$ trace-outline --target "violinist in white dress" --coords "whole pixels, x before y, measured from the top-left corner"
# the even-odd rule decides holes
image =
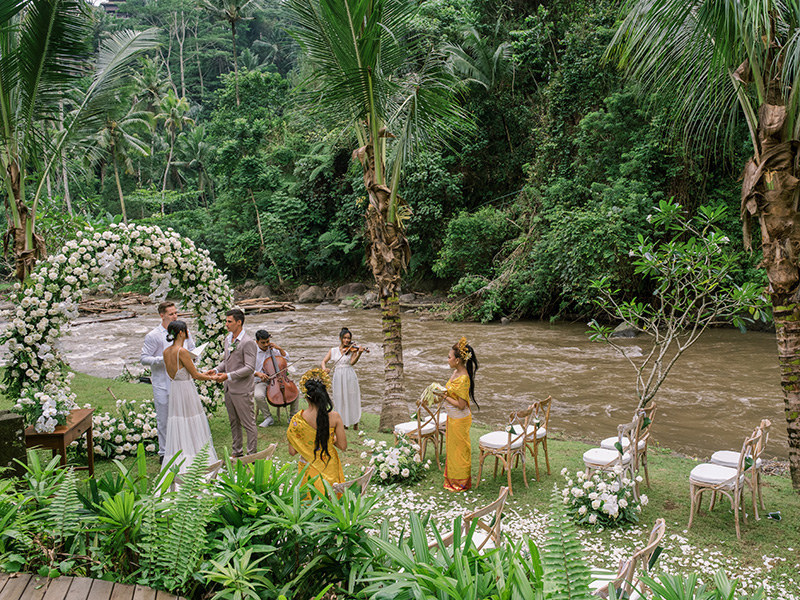
[[[170,323],[167,328],[167,340],[173,344],[164,350],[163,355],[166,372],[171,381],[169,397],[169,412],[167,422],[164,461],[167,462],[180,451],[181,455],[177,460],[180,472],[184,472],[191,464],[195,456],[203,446],[208,445],[208,465],[218,461],[213,444],[208,420],[193,379],[208,381],[213,380],[213,376],[198,372],[189,351],[183,347],[188,337],[187,325],[182,321],[177,320]]]

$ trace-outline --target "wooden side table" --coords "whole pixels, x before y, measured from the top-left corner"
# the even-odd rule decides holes
[[[62,467],[67,465],[67,447],[75,440],[86,434],[88,462],[88,467],[75,467],[76,471],[88,469],[90,476],[94,476],[94,466],[92,418],[94,408],[74,409],[67,418],[67,425],[58,425],[52,433],[39,433],[35,431],[34,426],[30,426],[25,430],[26,448],[38,447],[52,450],[53,455],[60,454]]]

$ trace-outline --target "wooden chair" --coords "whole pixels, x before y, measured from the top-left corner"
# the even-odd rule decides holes
[[[639,583],[637,576],[640,564],[643,571],[649,571],[649,564],[652,556],[665,534],[665,521],[662,517],[655,522],[650,534],[649,539],[645,547],[635,551],[629,559],[620,561],[619,568],[611,580],[601,578],[595,579],[590,586],[593,590],[593,595],[603,598],[608,598],[611,586],[617,591],[616,598],[628,598],[632,600],[638,600],[642,598],[636,588]]]
[[[210,483],[215,480],[223,465],[223,460],[219,460],[207,467],[204,477],[206,484]],[[170,491],[177,491],[180,486],[184,484],[180,475],[175,475],[172,485],[170,487]]]
[[[535,464],[536,480],[540,480],[539,474],[538,457],[538,446],[541,444],[544,450],[548,476],[551,473],[547,445],[547,436],[552,399],[549,395],[545,400],[533,403],[533,413],[529,427],[529,433],[535,433],[535,435],[531,435],[526,438],[526,447],[530,452],[534,459]]]
[[[618,425],[618,434],[616,442],[623,449],[621,453],[617,447],[610,449],[598,447],[586,451],[583,456],[587,478],[595,471],[620,471],[620,476],[628,472],[633,483],[634,497],[638,499],[638,484],[635,479],[639,466],[639,438],[641,431],[640,425],[644,417],[644,409],[638,409],[631,423]]]
[[[647,454],[647,450],[649,445],[650,431],[655,417],[656,409],[656,403],[652,402],[646,407],[638,410],[644,411],[644,415],[646,422],[641,425],[638,444],[639,450],[638,455],[640,467],[644,470],[646,485],[650,488]],[[600,447],[613,450],[619,438],[613,436],[602,440]],[[623,450],[627,451],[627,445],[629,442],[626,438],[622,440]]]
[[[509,491],[507,487],[501,487],[498,497],[494,502],[473,512],[467,513],[462,517],[461,530],[462,534],[467,534],[475,522],[475,530],[472,537],[472,542],[478,551],[495,548],[501,544],[501,531],[502,513]],[[455,531],[450,531],[442,537],[442,547],[447,547],[453,544]],[[439,547],[438,541],[429,543],[429,550]],[[489,524],[481,518],[489,515],[493,515]]]
[[[413,440],[420,446],[419,451],[420,460],[424,460],[427,449],[428,440],[433,442],[437,467],[441,468],[439,459],[440,453],[440,446],[438,442],[441,435],[440,426],[441,402],[434,407],[431,406],[421,397],[416,404],[416,420],[401,423],[395,426],[394,430],[395,444],[401,434]]]
[[[244,464],[250,464],[257,460],[268,460],[272,458],[275,452],[277,447],[277,443],[273,443],[264,450],[263,451],[240,457],[235,459]]]
[[[750,476],[748,483],[751,489],[751,493],[753,497],[753,507],[756,520],[760,520],[758,509],[759,504],[762,510],[765,510],[762,494],[760,475],[763,465],[761,455],[765,449],[768,442],[771,423],[768,419],[763,419],[758,427],[761,431],[761,436],[755,450],[755,454],[753,458],[752,466],[749,470]],[[731,451],[719,451],[711,455],[710,463],[732,468],[736,468],[739,460],[739,452]],[[756,494],[758,499],[756,503]]]
[[[359,478],[338,483],[333,484],[334,491],[337,495],[341,495],[345,490],[357,485],[359,486],[358,491],[360,495],[364,495],[369,487],[370,482],[376,470],[374,466],[370,466]]]
[[[713,493],[709,510],[713,510],[715,504],[717,493],[723,494],[730,499],[734,516],[737,538],[741,538],[739,519],[739,511],[742,506],[742,495],[745,484],[747,472],[753,467],[747,462],[752,460],[755,455],[757,446],[761,443],[762,432],[758,427],[752,435],[745,440],[735,469],[711,463],[704,463],[697,466],[691,471],[689,480],[690,484],[691,507],[688,527],[690,528],[695,514],[699,511],[702,501],[702,495],[705,490]],[[743,517],[746,522],[746,512],[743,511]]]
[[[492,455],[495,459],[494,477],[497,477],[497,468],[500,460],[503,464],[503,468],[507,473],[508,487],[509,493],[513,495],[511,480],[512,461],[522,459],[523,476],[526,487],[529,487],[526,471],[526,464],[525,455],[528,442],[536,436],[537,427],[529,425],[534,412],[535,404],[531,404],[527,409],[509,414],[509,422],[504,431],[495,431],[480,437],[479,442],[479,470],[476,487],[480,486],[483,464],[485,459]]]

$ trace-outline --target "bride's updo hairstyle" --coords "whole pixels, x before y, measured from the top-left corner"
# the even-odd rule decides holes
[[[306,400],[317,408],[315,447],[314,453],[316,457],[318,451],[321,458],[326,456],[328,461],[330,458],[330,454],[328,450],[328,445],[330,434],[329,412],[333,410],[333,405],[327,390],[325,383],[317,379],[309,379],[305,384]]]
[[[186,323],[180,320],[177,320],[170,323],[167,328],[167,336],[166,338],[168,342],[173,342],[177,337],[178,333],[183,332],[188,338],[188,329]]]

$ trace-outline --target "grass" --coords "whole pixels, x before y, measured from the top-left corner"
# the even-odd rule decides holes
[[[762,582],[769,586],[767,599],[800,598],[800,528],[800,495],[794,492],[788,477],[763,476],[766,512],[781,511],[782,521],[769,520],[764,513],[760,522],[751,518],[742,525],[742,540],[736,538],[730,504],[724,497],[712,513],[708,511],[708,493],[702,513],[697,516],[691,530],[687,530],[690,504],[688,474],[698,461],[675,454],[666,448],[652,447],[649,451],[650,488],[641,488],[650,500],[642,513],[641,526],[628,530],[582,530],[582,540],[592,563],[614,569],[619,557],[629,555],[634,546],[640,546],[656,518],[665,517],[667,525],[663,554],[659,561],[660,567],[674,573],[702,572],[704,581],[710,580],[709,574],[722,567],[732,576],[741,578],[751,589]],[[529,488],[524,485],[521,468],[512,472],[513,495],[507,504],[504,529],[511,538],[527,535],[540,542],[546,526],[546,514],[554,486],[562,488],[566,480],[559,474],[564,467],[573,472],[583,469],[582,454],[589,446],[585,443],[559,437],[558,422],[551,420],[549,443],[551,474],[547,474],[544,457],[540,451],[540,482],[535,481],[532,461],[528,468]],[[396,531],[400,532],[408,511],[430,512],[445,530],[456,515],[494,501],[500,486],[506,484],[505,476],[492,477],[493,461],[487,460],[479,487],[464,494],[453,494],[443,491],[443,474],[434,464],[426,478],[409,488],[399,487],[389,492],[383,501],[385,514]],[[71,385],[80,405],[89,403],[100,412],[116,410],[107,387],[119,398],[143,400],[152,398],[150,386],[108,380],[77,373]],[[348,450],[342,456],[346,478],[354,478],[369,461],[360,455],[371,450],[363,444],[366,438],[393,442],[392,435],[377,432],[378,415],[363,414],[362,433],[348,431]],[[288,454],[285,433],[286,420],[282,411],[282,424],[259,429],[259,449],[278,441],[277,461],[294,461]],[[221,456],[230,449],[230,431],[226,412],[222,408],[210,422],[217,453]],[[490,429],[475,425],[471,432],[473,451],[473,486],[476,482],[478,438]],[[97,474],[116,468],[111,460],[96,460]],[[154,475],[159,469],[157,457],[148,458],[148,471]],[[10,401],[2,398],[0,408],[10,408]],[[134,459],[128,458],[122,463],[131,466]],[[428,458],[433,459],[433,450],[428,448]]]

